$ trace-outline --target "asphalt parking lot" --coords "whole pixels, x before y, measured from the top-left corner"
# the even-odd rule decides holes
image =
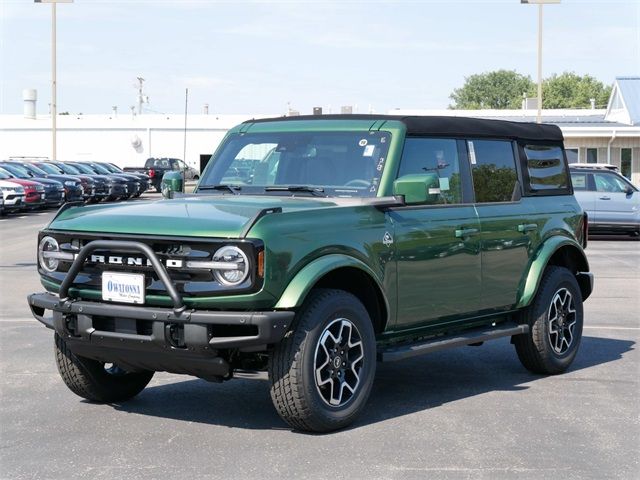
[[[273,478],[494,479],[499,478],[640,479],[640,356],[636,345],[640,338],[640,242],[628,238],[592,240],[587,251],[596,280],[596,290],[585,306],[585,327],[582,347],[570,371],[554,378],[531,375],[521,366],[508,339],[490,342],[481,347],[467,347],[391,364],[380,364],[368,408],[352,428],[328,435],[311,435],[292,432],[277,416],[270,401],[266,376],[244,377],[219,385],[194,378],[158,373],[146,390],[131,402],[115,405],[93,405],[70,393],[59,378],[53,359],[52,334],[31,317],[24,297],[40,288],[35,267],[36,232],[54,215],[50,212],[0,219],[0,479],[25,479],[198,478]]]

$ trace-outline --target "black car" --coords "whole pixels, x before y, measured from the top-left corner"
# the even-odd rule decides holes
[[[102,198],[96,197],[96,180],[86,175],[82,175],[78,170],[68,167],[56,162],[44,161],[37,160],[33,162],[34,165],[46,172],[55,175],[65,175],[76,179],[81,182],[82,192],[82,200],[90,203],[98,201]],[[106,193],[106,186],[102,188]]]
[[[113,175],[108,175],[98,174],[87,165],[77,162],[61,162],[65,165],[74,168],[82,174],[87,175],[105,184],[107,191],[104,200],[106,201],[110,201],[127,198],[129,195],[127,181],[120,177]]]
[[[66,202],[77,201],[82,201],[84,192],[81,181],[77,178],[70,175],[66,175],[53,173],[49,173],[30,162],[22,162],[12,161],[7,163],[11,165],[15,165],[25,169],[35,178],[44,178],[61,182],[64,187],[64,197]]]
[[[51,206],[58,207],[65,203],[65,190],[62,182],[55,180],[34,176],[27,170],[18,165],[8,162],[0,162],[0,166],[18,179],[36,181],[44,186],[44,207],[49,207]]]
[[[96,162],[82,162],[82,164],[87,166],[93,170],[98,174],[109,175],[115,175],[127,181],[128,194],[126,198],[130,198],[135,196],[139,196],[144,190],[144,188],[138,177],[132,174],[118,172],[118,173],[111,172],[110,170]]]
[[[138,172],[126,172],[116,165],[112,163],[100,162],[96,162],[111,172],[117,174],[123,174],[132,175],[138,178],[141,184],[142,188],[142,193],[153,187],[150,177],[147,174]]]
[[[49,161],[45,162],[37,161],[35,165],[48,172],[53,172],[68,175],[78,179],[81,182],[83,190],[83,200],[89,203],[95,203],[105,199],[109,196],[106,180],[94,178],[89,175],[83,174],[78,170],[61,162],[55,162]]]

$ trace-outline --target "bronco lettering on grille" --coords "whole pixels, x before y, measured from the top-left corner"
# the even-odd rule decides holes
[[[111,255],[107,256],[103,255],[91,255],[89,262],[92,263],[114,265],[130,266],[137,267],[145,266],[152,267],[151,261],[143,257],[135,257],[116,255]],[[168,259],[160,261],[168,268],[182,268],[184,265],[184,261],[179,259]]]

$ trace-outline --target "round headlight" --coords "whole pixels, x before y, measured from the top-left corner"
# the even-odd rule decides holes
[[[229,286],[235,286],[243,282],[247,277],[249,273],[249,263],[247,257],[243,251],[237,247],[233,246],[225,246],[216,251],[212,261],[228,264],[228,268],[215,269],[213,272],[216,279],[219,283]]]
[[[57,268],[59,264],[59,260],[50,254],[53,252],[59,252],[59,246],[57,241],[52,237],[46,236],[39,242],[38,255],[39,263],[43,269],[49,272],[54,272]]]

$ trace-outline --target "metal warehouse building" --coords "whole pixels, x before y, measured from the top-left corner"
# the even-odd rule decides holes
[[[183,115],[119,115],[115,113],[111,115],[58,115],[58,158],[66,160],[88,160],[109,161],[122,166],[142,166],[148,157],[169,157],[184,158],[189,165],[198,168],[204,165],[223,137],[227,130],[244,120],[279,115],[189,115],[186,123]],[[610,163],[618,166],[636,185],[640,185],[640,77],[618,77],[615,82],[607,109],[543,110],[543,122],[557,124],[563,132],[570,160],[588,163]],[[24,156],[49,157],[51,153],[51,117],[35,115],[35,96],[33,91],[25,91],[25,115],[0,115],[0,159]],[[395,114],[464,116],[522,121],[535,121],[536,110],[420,110],[398,109],[388,113]]]

